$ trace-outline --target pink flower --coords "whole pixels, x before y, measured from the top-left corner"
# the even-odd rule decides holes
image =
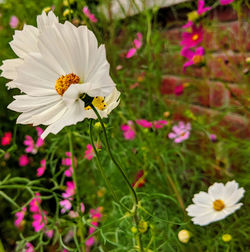
[[[12,133],[11,132],[7,132],[5,133],[4,134],[4,135],[1,140],[1,145],[4,146],[9,145],[11,143],[12,137]]]
[[[95,241],[93,237],[91,237],[85,241],[85,245],[88,247],[92,247],[93,246]]]
[[[89,144],[86,146],[87,150],[86,148],[84,158],[89,159],[87,160],[91,160],[95,155],[94,149],[93,148],[91,144]],[[98,147],[100,149],[101,148],[100,143]]]
[[[75,185],[73,181],[67,181],[66,184],[66,188],[65,193],[62,193],[62,196],[63,198],[72,200],[72,197],[75,193]]]
[[[19,19],[15,16],[11,16],[10,22],[9,23],[10,27],[14,29],[17,28],[19,21]]]
[[[183,67],[183,71],[185,71],[187,67],[201,63],[203,61],[203,57],[205,53],[205,51],[203,47],[200,47],[196,48],[195,52],[186,47],[183,47],[181,51],[181,55],[189,59],[188,61],[184,63]]]
[[[35,154],[37,153],[39,147],[41,147],[44,143],[44,142],[41,137],[41,135],[43,132],[43,131],[40,127],[36,127],[37,132],[38,136],[38,138],[36,142],[36,144],[34,141],[32,137],[28,135],[25,136],[24,146],[25,145],[28,147],[25,150],[26,153],[30,153]]]
[[[189,47],[188,48],[197,46],[198,44],[202,42],[203,36],[203,31],[201,25],[200,27],[196,27],[196,25],[193,25],[192,27],[192,31],[190,32],[183,32],[182,36],[182,40],[180,44],[185,47]]]
[[[211,141],[214,142],[218,141],[217,140],[217,136],[214,134],[210,134],[209,136]]]
[[[14,223],[16,226],[16,227],[21,228],[23,224],[23,220],[26,213],[26,209],[27,210],[25,206],[20,212],[16,212],[15,217],[16,215],[16,219]]]
[[[40,166],[37,170],[37,176],[39,177],[43,175],[46,169],[46,160],[44,159],[40,161],[41,168]]]
[[[52,230],[48,230],[44,233],[48,236],[47,237],[51,239],[53,237],[54,231]]]
[[[40,127],[36,127],[36,131],[37,131],[38,138],[36,142],[36,146],[37,148],[41,147],[44,143],[44,141],[41,137],[41,136],[43,132],[43,131]]]
[[[33,220],[32,225],[34,229],[35,232],[38,232],[43,229],[43,228],[47,222],[46,213],[47,212],[43,211],[43,215],[41,212],[34,213],[32,217],[33,217]]]
[[[67,211],[71,209],[72,205],[70,201],[66,199],[59,202],[59,203],[62,208],[61,210],[61,214],[62,212],[63,214]]]
[[[82,10],[86,17],[87,16],[90,20],[90,21],[94,23],[98,22],[98,19],[94,16],[96,15],[92,14],[87,6],[83,7],[83,10]]]
[[[123,135],[126,140],[132,140],[136,137],[136,133],[134,129],[133,128],[133,123],[132,121],[128,121],[128,124],[125,124],[121,125],[121,130],[123,131]]]
[[[29,160],[27,156],[27,155],[24,154],[20,156],[19,159],[19,166],[23,166],[21,167],[28,165],[29,164]]]
[[[142,45],[142,41],[143,37],[141,33],[139,32],[135,35],[138,37],[133,40],[135,41],[133,41],[136,48],[136,49],[140,49]]]
[[[183,141],[188,139],[190,134],[191,127],[190,123],[185,124],[185,123],[181,121],[177,124],[179,125],[172,126],[174,127],[172,128],[173,132],[169,133],[168,136],[171,139],[175,139],[174,141],[175,143],[179,143]]]
[[[154,121],[153,124],[156,129],[163,128],[166,124],[167,126],[168,122],[164,120],[160,120],[158,121]]]
[[[152,128],[153,124],[153,123],[148,121],[144,119],[138,119],[140,120],[136,120],[136,123],[141,126],[145,128]]]
[[[39,205],[41,204],[41,200],[40,195],[41,197],[40,193],[35,193],[35,197],[33,198],[29,204],[30,208],[30,212],[37,213],[35,212],[40,212],[40,210]]]
[[[62,165],[65,165],[70,167],[64,172],[66,173],[64,173],[66,177],[71,177],[73,172],[73,167],[71,166],[72,164],[71,158],[71,154],[70,152],[66,152],[66,156],[68,156],[68,158],[62,159]],[[76,167],[77,164],[77,160],[75,156],[74,158],[74,163]]]
[[[138,49],[140,49],[142,45],[142,40],[143,38],[141,33],[139,31],[136,35],[136,37],[133,42],[135,46],[136,47],[131,48],[126,55],[126,58],[130,58],[134,56]]]
[[[226,5],[230,4],[235,0],[220,0],[220,4],[222,5]]]
[[[201,15],[206,12],[212,9],[210,8],[212,7],[205,7],[204,9],[205,4],[205,0],[198,0],[198,14]]]
[[[26,243],[25,248],[25,252],[35,252],[34,247],[31,243]]]
[[[184,88],[183,84],[179,84],[181,85],[176,86],[174,90],[175,95],[178,96],[182,94],[184,90]]]
[[[186,29],[191,27],[195,24],[191,21],[188,21],[187,24],[183,25],[182,28]]]

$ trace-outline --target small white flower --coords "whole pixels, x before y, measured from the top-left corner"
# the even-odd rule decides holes
[[[186,210],[189,216],[193,217],[192,219],[193,223],[199,225],[203,226],[219,220],[223,219],[237,210],[244,204],[240,203],[236,203],[243,197],[245,190],[242,188],[238,188],[238,182],[232,181],[225,184],[219,183],[215,183],[208,188],[208,193],[202,191],[199,193],[194,195],[194,197],[192,200],[194,204],[188,206]]]
[[[32,124],[35,126],[41,124],[48,126],[41,136],[43,139],[50,133],[56,134],[66,126],[74,124],[87,118],[97,118],[90,105],[92,104],[97,110],[101,117],[106,117],[119,103],[120,92],[116,90],[115,85],[109,74],[109,63],[107,62],[105,49],[104,45],[99,46],[95,35],[85,26],[80,26],[77,28],[69,22],[62,24],[58,23],[58,18],[51,11],[47,16],[44,11],[37,19],[38,28],[29,25],[25,25],[23,31],[16,31],[13,40],[10,44],[13,50],[19,58],[15,59],[5,60],[1,66],[2,76],[11,80],[13,80],[6,85],[10,88],[17,88],[25,94],[14,96],[15,100],[7,108],[23,113],[17,118],[17,123],[24,124]]]

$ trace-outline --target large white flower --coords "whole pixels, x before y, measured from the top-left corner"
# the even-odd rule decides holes
[[[99,46],[95,36],[86,26],[81,26],[77,28],[67,21],[63,24],[58,23],[58,18],[51,11],[48,16],[44,13],[37,17],[38,28],[26,25],[22,31],[16,31],[13,40],[10,44],[13,50],[19,58],[4,61],[1,67],[2,72],[1,76],[13,80],[6,85],[10,88],[18,88],[25,94],[14,96],[15,100],[7,108],[23,113],[17,118],[17,123],[39,125],[39,124],[48,125],[42,136],[43,139],[50,133],[57,134],[60,130],[66,126],[74,124],[87,118],[97,118],[90,105],[94,106],[102,117],[106,117],[119,103],[120,92],[116,90],[115,85],[109,74],[109,64],[106,59],[106,54],[104,45]]]
[[[202,191],[199,193],[194,195],[194,197],[192,200],[194,204],[188,206],[186,210],[188,213],[188,215],[193,217],[192,219],[193,223],[203,226],[219,220],[223,219],[237,210],[244,204],[240,203],[236,203],[243,197],[245,190],[242,188],[238,188],[238,182],[232,181],[225,184],[219,183],[215,183],[208,188],[208,193]]]

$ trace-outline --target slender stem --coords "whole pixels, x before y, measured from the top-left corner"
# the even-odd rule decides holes
[[[101,173],[108,188],[111,193],[114,200],[115,201],[119,204],[120,204],[120,203],[113,189],[112,188],[112,187],[106,176],[103,168],[100,161],[99,155],[94,143],[93,138],[93,121],[91,118],[90,125],[89,129],[90,137],[91,144],[95,153],[97,161],[98,167]]]
[[[74,157],[74,153],[72,139],[72,135],[70,131],[68,131],[69,143],[70,152],[71,156],[71,164],[73,172],[72,171],[72,176],[75,186],[75,192],[77,205],[76,209],[80,209],[78,211],[80,217],[79,218],[78,223],[80,231],[79,233],[81,241],[81,247],[83,252],[85,251],[85,243],[83,233],[83,232],[82,213],[80,207],[80,199],[78,191],[77,179],[76,175],[76,171]]]
[[[111,151],[105,127],[101,118],[98,112],[95,107],[91,103],[91,107],[95,113],[102,127],[103,133],[104,133],[104,137],[106,148],[111,159],[122,175],[129,188],[131,193],[134,200],[134,220],[138,229],[139,224],[138,211],[138,200],[137,195],[134,189],[128,179],[128,178],[122,168],[116,160],[113,155]],[[139,249],[141,252],[145,251],[143,249],[141,235],[139,231],[138,236]]]

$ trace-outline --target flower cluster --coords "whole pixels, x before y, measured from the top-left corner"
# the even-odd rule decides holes
[[[98,223],[101,221],[103,209],[102,207],[98,207],[97,209],[91,209],[90,212],[91,222],[89,223],[93,226],[90,227],[88,232],[90,236],[94,231],[95,233],[96,228],[94,227],[98,227]],[[93,236],[91,237],[85,241],[86,249],[87,252],[89,252],[91,248],[94,244],[95,240]]]
[[[72,162],[71,158],[71,154],[70,152],[66,152],[65,154],[67,157],[62,159],[62,165],[66,166],[69,168],[67,169],[66,169],[64,173],[66,177],[71,177],[73,172]],[[75,168],[77,164],[77,160],[75,156],[74,158],[74,164]]]
[[[141,33],[139,31],[136,35],[136,37],[133,42],[134,46],[135,47],[130,48],[126,55],[126,58],[130,58],[132,57],[136,54],[137,50],[141,48],[142,44],[143,37]]]
[[[88,7],[89,6],[87,6],[83,7],[83,10],[82,10],[86,17],[88,17],[91,22],[96,23],[98,22],[98,20],[95,16],[95,15],[91,13]]]
[[[44,142],[44,141],[41,137],[41,136],[43,132],[43,131],[40,127],[36,127],[36,129],[38,137],[36,141],[36,143],[31,136],[27,135],[25,136],[24,145],[28,147],[25,150],[26,153],[29,153],[36,154],[39,148],[39,147],[43,146]]]
[[[73,197],[75,193],[75,185],[73,181],[67,181],[66,184],[66,189],[64,193],[62,193],[62,197],[65,199],[59,202],[61,203],[59,203],[62,208],[60,212],[64,214],[65,212],[70,210],[72,206]]]

